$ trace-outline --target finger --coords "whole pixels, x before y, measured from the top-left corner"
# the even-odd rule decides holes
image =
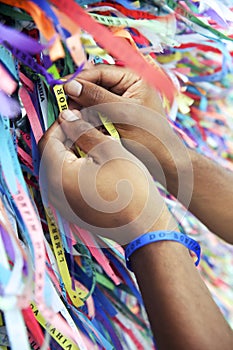
[[[91,156],[97,157],[96,161],[100,162],[99,161],[99,155],[95,151],[96,146],[105,143],[111,139],[104,135],[96,129],[90,124],[83,120],[79,111],[72,111],[68,110],[61,113],[59,117],[59,122],[67,138],[73,141],[76,146],[80,148],[84,152]]]
[[[56,173],[56,168],[59,164],[65,160],[69,162],[69,163],[73,162],[77,160],[77,158],[71,148],[70,152],[66,144],[67,139],[66,135],[61,127],[57,119],[52,125],[46,132],[40,140],[38,144],[39,152],[40,152],[43,163],[47,165],[51,169]]]
[[[51,195],[55,195],[54,199],[58,190],[62,188],[63,178],[63,174],[66,179],[72,169],[76,169],[79,165],[79,160],[72,151],[68,150],[65,145],[66,141],[66,136],[57,120],[48,130],[44,135],[39,142],[39,149],[41,156],[39,175],[40,187],[43,194],[44,199],[49,197],[51,200]]]
[[[49,128],[42,137],[39,142],[38,145],[39,150],[40,154],[42,154],[46,145],[47,142],[52,138],[57,140],[59,144],[63,144],[66,138],[65,134],[64,133],[57,120],[49,127]]]
[[[120,128],[126,129],[130,128],[139,127],[143,128],[144,126],[149,124],[150,126],[149,130],[151,130],[152,125],[154,124],[154,120],[158,117],[158,113],[139,104],[133,103],[129,100],[123,98],[121,102],[115,102],[96,105],[96,106],[83,109],[82,114],[83,118],[94,126],[97,127],[104,124],[100,117],[101,116],[107,119],[112,122],[117,129]],[[120,132],[120,130],[117,131]]]
[[[106,103],[113,102],[117,102],[121,100],[121,97],[120,97],[100,86],[88,81],[78,79],[80,81],[74,80],[64,85],[65,90],[66,94],[80,106],[85,107]]]
[[[121,95],[132,85],[140,79],[135,73],[128,69],[111,65],[100,64],[90,69],[84,70],[80,73],[78,78],[82,80],[86,80],[93,83],[101,86],[107,89],[111,90],[111,92]]]

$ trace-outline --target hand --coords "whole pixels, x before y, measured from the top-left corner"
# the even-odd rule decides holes
[[[174,228],[174,223],[150,175],[145,167],[117,141],[104,135],[82,119],[79,111],[66,111],[61,114],[57,122],[55,122],[42,138],[39,143],[39,148],[41,153],[40,182],[42,189],[42,193],[47,193],[49,201],[54,205],[67,220],[74,222],[92,232],[114,239],[123,245],[140,235],[150,230],[167,229]],[[79,148],[88,155],[84,158],[80,158],[73,152],[74,146]],[[68,147],[68,143],[73,144]]]
[[[113,121],[122,139],[123,145],[132,153],[144,163],[154,177],[160,182],[166,186],[166,181],[168,182],[167,186],[173,194],[178,195],[178,188],[177,184],[179,175],[177,169],[181,169],[180,174],[184,168],[191,169],[189,158],[185,147],[183,143],[171,128],[166,118],[159,94],[135,74],[128,69],[114,66],[98,65],[91,69],[85,70],[79,75],[78,80],[71,82],[65,85],[65,90],[68,96],[71,98],[72,104],[77,103],[80,108],[89,107],[87,113],[83,112],[84,118],[91,123],[96,126],[100,124],[97,111],[107,115],[109,119]]]
[[[127,103],[131,102],[151,109],[165,116],[161,98],[158,92],[149,85],[131,70],[117,66],[100,64],[90,69],[84,70],[80,73],[76,79],[65,85],[65,91],[70,98],[77,103],[76,107],[88,107],[104,103],[116,102]]]

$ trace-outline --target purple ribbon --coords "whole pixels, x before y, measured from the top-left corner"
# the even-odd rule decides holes
[[[13,29],[0,24],[0,43],[5,46],[4,43],[6,42],[10,44],[12,46],[25,52],[32,53],[30,54],[35,54],[40,52],[48,48],[54,43],[55,39],[56,38],[52,38],[46,45],[42,45],[35,40],[31,38],[25,34]]]
[[[7,49],[11,51],[11,52],[16,58],[27,66],[29,66],[31,69],[39,74],[43,75],[46,79],[47,83],[52,86],[55,85],[60,85],[64,84],[64,81],[59,79],[54,79],[52,74],[48,73],[46,69],[42,66],[37,63],[32,56],[27,53],[23,52],[22,51],[6,42],[2,43]],[[85,63],[82,63],[77,69],[75,72],[66,82],[67,83],[74,79],[82,70],[84,66]]]
[[[12,98],[5,93],[1,90],[0,91],[0,114],[7,117],[12,118],[13,118],[19,115],[20,111],[20,106],[18,102],[13,98]]]
[[[15,260],[15,255],[13,247],[10,239],[8,233],[7,233],[2,225],[0,225],[0,234],[5,247],[5,249],[11,261],[14,262]]]

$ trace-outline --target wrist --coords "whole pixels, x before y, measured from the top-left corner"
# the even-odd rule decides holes
[[[182,266],[185,268],[189,266],[191,268],[195,268],[193,261],[191,257],[187,248],[177,242],[171,241],[160,241],[145,246],[140,249],[136,250],[132,255],[130,259],[131,266],[137,280],[144,277],[146,271],[156,278],[160,269],[164,269],[178,271]]]
[[[187,252],[188,250],[192,251],[197,257],[195,264],[197,266],[200,260],[200,251],[201,253],[200,245],[196,241],[184,234],[178,231],[168,231],[163,230],[159,231],[149,232],[141,236],[129,243],[125,250],[126,266],[132,271],[131,259],[137,251],[143,250],[145,252],[149,253],[152,248],[149,249],[144,247],[153,246],[156,242],[157,248],[162,241],[164,247],[171,245],[165,245],[166,242],[172,243],[178,243],[182,248],[180,251],[185,248]],[[177,246],[173,245],[175,248]],[[156,245],[154,249],[156,249]]]
[[[162,174],[155,167],[152,174],[158,182],[162,184],[170,193],[176,197],[178,196],[179,188],[182,184],[183,189],[191,184],[188,183],[192,180],[193,168],[193,151],[183,146],[182,151],[177,150],[174,148],[172,155],[167,153],[161,155],[158,159],[159,165],[161,170],[162,167]],[[154,154],[156,157],[156,150],[154,150]],[[159,177],[158,174],[161,174]]]
[[[159,194],[159,198],[157,198],[157,201],[154,201],[154,205],[151,208],[151,213],[148,209],[147,213],[147,217],[134,223],[132,223],[132,226],[127,236],[127,242],[124,242],[124,246],[125,246],[132,241],[140,237],[149,232],[159,231],[164,230],[169,231],[173,231],[178,230],[178,226],[172,215],[170,213],[162,197],[161,198]],[[155,216],[155,208],[162,208]],[[154,185],[154,190],[158,191],[157,190]],[[149,221],[151,224],[148,225]]]

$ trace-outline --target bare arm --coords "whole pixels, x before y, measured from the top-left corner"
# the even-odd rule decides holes
[[[233,172],[224,168],[213,161],[193,150],[188,150],[191,159],[193,170],[193,191],[189,208],[190,211],[197,217],[213,232],[229,243],[233,244]],[[173,195],[177,195],[178,185],[176,171],[166,166],[166,176],[168,189]],[[181,166],[183,173],[188,172],[185,160],[183,160]],[[181,185],[188,191],[190,184],[188,180]]]
[[[131,261],[143,298],[144,302],[155,338],[159,350],[216,350],[220,349],[229,350],[233,349],[233,333],[211,297],[209,292],[201,279],[192,259],[189,254],[187,249],[178,243],[172,242],[156,242],[140,249],[132,255]]]

